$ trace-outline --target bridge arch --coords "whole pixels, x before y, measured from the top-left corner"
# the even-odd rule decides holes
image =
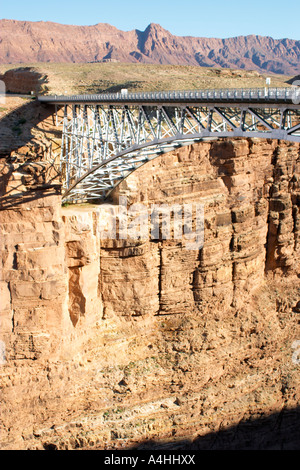
[[[178,138],[160,139],[153,143],[147,143],[127,149],[114,156],[111,157],[88,170],[64,191],[63,196],[63,202],[85,202],[92,200],[104,201],[118,185],[122,183],[128,176],[142,166],[162,155],[192,144],[202,142],[209,142],[217,140],[221,138],[239,138],[244,137],[249,138],[249,135],[244,135],[238,136],[221,134],[217,136],[205,137],[196,135],[192,135],[188,138]],[[269,138],[262,134],[260,135],[256,134],[255,136],[250,136],[264,139]]]
[[[180,139],[176,138],[163,139],[159,139],[155,142],[142,144],[133,148],[129,148],[118,154],[109,158],[88,170],[71,185],[63,194],[63,201],[66,202],[70,201],[74,202],[83,200],[95,200],[104,201],[117,186],[136,170],[147,163],[160,156],[169,152],[198,142],[217,139],[217,137],[207,138],[194,136],[194,138],[184,138]]]
[[[131,173],[147,162],[160,155],[185,145],[209,139],[244,137],[249,138],[264,138],[300,142],[300,103],[293,87],[280,89],[216,90],[173,92],[116,94],[72,96],[68,97],[39,97],[41,101],[57,105],[57,109],[63,109],[62,126],[62,142],[60,163],[63,176],[63,200],[75,202],[98,199],[104,200],[113,189]]]

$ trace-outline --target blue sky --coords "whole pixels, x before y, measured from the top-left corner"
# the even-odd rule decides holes
[[[288,2],[276,0],[228,0],[173,0],[169,1],[163,0],[71,0],[30,1],[18,0],[5,1],[0,0],[0,18],[34,21],[52,21],[65,24],[90,25],[98,23],[108,23],[124,31],[135,29],[144,30],[150,22],[158,23],[173,34],[181,36],[188,35],[192,36],[225,38],[240,35],[247,35],[252,34],[272,37],[276,39],[284,38],[299,39],[300,0],[292,0]]]

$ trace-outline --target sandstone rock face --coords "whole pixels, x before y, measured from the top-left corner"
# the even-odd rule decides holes
[[[151,253],[153,268],[160,274],[156,285],[160,287],[160,292],[154,292],[159,298],[159,308],[152,313],[180,313],[186,309],[199,308],[203,313],[214,301],[225,310],[232,305],[243,304],[243,292],[259,286],[265,277],[265,271],[272,270],[273,275],[282,270],[293,273],[299,273],[299,245],[297,241],[299,236],[299,208],[298,204],[299,190],[298,180],[299,166],[298,147],[283,143],[278,147],[277,142],[237,140],[206,143],[182,149],[176,154],[161,159],[160,167],[157,161],[142,168],[119,187],[114,196],[116,201],[120,195],[126,196],[133,202],[142,198],[143,203],[177,204],[202,202],[204,206],[205,216],[204,244],[201,250],[185,250],[180,242],[166,240],[155,243],[145,244],[142,256],[147,257]],[[114,264],[119,251],[104,247],[102,257],[103,272],[110,271],[109,285],[117,283],[118,275],[114,271]],[[131,258],[121,260],[126,272],[130,269]],[[152,278],[155,273],[146,264],[145,275]],[[139,292],[147,283],[141,275]],[[113,311],[122,310],[122,303],[112,306]],[[121,284],[117,289],[119,296],[122,291]],[[121,267],[116,263],[116,271]],[[104,300],[107,294],[103,291]]]
[[[43,184],[34,185],[36,180],[32,175],[36,175],[37,169],[34,163],[21,165],[17,164],[2,164],[1,202],[6,209],[0,211],[1,235],[1,287],[4,301],[1,306],[1,334],[6,346],[6,355],[12,359],[37,359],[40,355],[50,353],[53,337],[58,338],[57,334],[63,326],[64,318],[61,314],[67,293],[66,276],[66,271],[64,259],[65,248],[64,243],[64,226],[61,219],[60,196],[55,188],[43,189]],[[37,173],[43,174],[40,165]],[[30,198],[27,190],[30,184]]]
[[[299,144],[264,140],[235,139],[200,143],[157,158],[128,177],[112,195],[111,204],[116,208],[120,197],[127,197],[128,207],[138,202],[149,208],[153,204],[202,204],[204,208],[204,245],[199,249],[187,250],[184,240],[145,237],[120,239],[118,230],[114,239],[100,239],[101,230],[112,218],[98,206],[72,206],[61,208],[59,189],[54,183],[45,188],[46,176],[33,163],[6,163],[3,171],[1,224],[2,236],[0,372],[1,376],[1,445],[6,449],[120,448],[150,440],[169,439],[171,448],[175,440],[188,439],[201,448],[202,439],[214,433],[265,415],[295,410],[299,404],[299,365],[295,358],[295,344],[300,338],[298,305],[300,299],[299,196]],[[274,441],[268,431],[256,444],[258,448],[296,448],[299,428],[292,421],[281,441]],[[223,443],[214,439],[214,447]]]
[[[272,72],[281,74],[294,75],[299,72],[299,64],[300,50],[299,41],[288,39],[276,40],[272,38],[251,35],[225,39],[186,37],[175,36],[157,24],[151,24],[143,31],[136,30],[124,32],[108,24],[98,24],[91,26],[75,26],[46,22],[27,22],[11,20],[0,20],[1,39],[0,44],[1,63],[72,62],[100,62],[115,61],[129,63],[139,62],[146,63],[189,65],[198,65],[208,67],[218,67],[246,69]]]
[[[94,232],[94,215],[92,212],[84,213],[79,213],[75,208],[74,215],[63,216],[66,230],[66,255],[69,277],[69,309],[70,317],[75,327],[79,320],[87,314],[90,320],[96,322],[101,312],[102,307],[101,296],[99,290],[100,264],[99,253],[100,240]]]
[[[32,92],[35,94],[41,93],[45,89],[45,85],[43,84],[47,82],[47,77],[41,74],[33,69],[29,67],[19,67],[21,68],[6,71],[0,78],[0,79],[4,81],[7,94],[8,93],[12,93],[29,94]]]

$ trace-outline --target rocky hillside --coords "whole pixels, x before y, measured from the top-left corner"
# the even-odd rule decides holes
[[[251,35],[225,39],[174,36],[157,24],[150,24],[145,31],[134,30],[126,32],[121,31],[110,25],[101,23],[91,26],[79,26],[65,25],[48,22],[32,22],[9,20],[0,20],[0,63],[6,64],[32,62],[114,62],[163,64],[198,65],[208,67],[216,67],[248,69],[290,75],[296,75],[299,71],[300,57],[300,41]]]

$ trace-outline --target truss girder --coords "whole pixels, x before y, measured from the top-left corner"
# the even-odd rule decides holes
[[[133,171],[143,164],[161,154],[206,138],[233,137],[255,137],[287,140],[300,143],[300,107],[275,105],[270,104],[266,107],[239,105],[210,104],[204,105],[177,105],[105,104],[67,104],[63,105],[61,162],[60,163],[63,177],[64,201],[71,201],[75,202],[94,199],[105,199],[116,186]]]

